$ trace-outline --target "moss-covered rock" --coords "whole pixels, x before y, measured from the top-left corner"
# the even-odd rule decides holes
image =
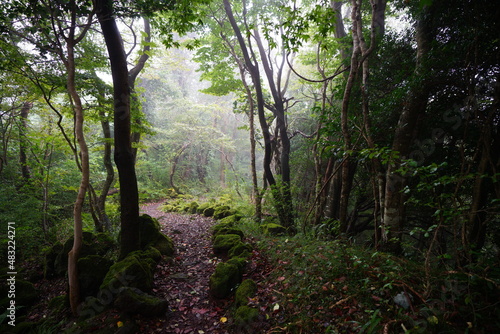
[[[106,275],[113,263],[114,262],[99,255],[90,255],[79,259],[77,264],[78,268],[78,273],[80,285],[80,293],[83,299],[84,297],[96,295]]]
[[[246,265],[247,265],[247,261],[245,258],[239,257],[236,257],[232,258],[225,262],[228,264],[232,264],[238,267],[240,277],[242,277],[244,273]]]
[[[226,229],[233,228],[233,224],[231,223],[218,223],[212,227],[212,234],[214,235],[219,234],[220,230]]]
[[[236,223],[241,220],[242,216],[239,214],[233,214],[219,220],[219,224],[229,224],[232,226]]]
[[[230,249],[239,243],[241,243],[241,237],[238,235],[232,234],[228,234],[230,235],[219,235],[215,237],[213,244],[213,249],[215,254],[223,254],[227,253]]]
[[[167,236],[161,233],[160,225],[157,219],[151,217],[151,216],[144,214],[139,218],[140,232],[141,244],[141,248],[144,249],[151,246],[159,250],[162,255],[172,256],[174,253],[174,245],[171,239]]]
[[[278,224],[274,223],[269,223],[261,225],[261,227],[265,234],[276,235],[281,235],[286,234],[287,230],[286,228]]]
[[[20,309],[16,309],[16,323],[20,323],[20,316],[28,311],[30,306],[34,305],[39,300],[39,293],[32,283],[9,275],[2,275],[0,278],[0,314],[4,314],[11,306],[11,302],[15,301],[15,307]],[[9,292],[13,291],[14,288],[15,295],[15,299],[9,298]]]
[[[160,231],[160,225],[158,220],[146,214],[139,217],[139,229],[141,244],[141,248],[145,248],[149,244],[155,242],[161,232]]]
[[[257,285],[254,281],[250,279],[246,279],[240,284],[235,293],[235,302],[236,306],[243,306],[248,304],[248,299],[251,298],[255,297],[255,296],[257,292]]]
[[[184,211],[188,213],[193,214],[197,213],[197,208],[198,210],[199,204],[197,202],[193,201],[194,202],[191,202],[184,207]]]
[[[218,228],[215,232],[215,228],[214,231],[214,236],[225,234],[234,234],[239,235],[242,239],[244,238],[244,234],[242,230],[237,228],[231,227],[225,227],[223,228]]]
[[[215,209],[214,207],[210,206],[208,207],[207,208],[203,210],[203,215],[207,217],[212,217],[214,215]]]
[[[54,244],[47,252],[45,256],[44,273],[46,278],[58,277],[62,276],[67,272],[68,252],[72,249],[74,237],[70,237],[63,244],[59,243]],[[82,241],[82,248],[80,252],[80,258],[92,255],[99,255],[104,256],[109,252],[116,248],[116,243],[108,234],[102,233],[94,234],[90,232],[83,232]]]
[[[141,289],[127,287],[123,287],[118,290],[117,296],[114,302],[114,306],[121,311],[128,314],[139,314],[151,317],[164,315],[167,311],[168,305],[168,301],[147,294],[140,290]]]
[[[142,258],[136,254],[131,254],[124,259],[112,265],[105,277],[100,287],[101,291],[111,292],[114,295],[120,287],[127,286],[139,288],[145,291],[150,291],[153,283],[153,270],[152,266],[156,263],[149,257]]]
[[[67,263],[64,268],[62,261],[57,261],[60,254],[63,250],[63,244],[57,241],[52,247],[48,249],[45,255],[44,268],[44,278],[52,278],[63,273],[67,270]]]
[[[218,220],[235,214],[236,212],[236,211],[231,209],[230,207],[226,205],[222,205],[215,208],[213,215],[214,218]]]
[[[209,208],[214,206],[214,202],[211,201],[200,204],[197,208],[196,213],[200,214],[204,214],[205,209]]]
[[[241,281],[241,277],[239,268],[233,264],[223,262],[218,264],[213,275],[211,275],[209,282],[209,286],[211,295],[216,298],[225,298],[229,296],[233,291],[237,285]]]
[[[259,317],[259,313],[257,309],[245,305],[239,307],[236,311],[234,317],[234,322],[239,331],[246,333],[252,333],[252,325],[257,321]]]
[[[158,239],[151,245],[155,248],[162,254],[160,255],[172,256],[175,252],[175,250],[173,242],[171,238],[163,234],[159,234]]]
[[[238,257],[243,257],[248,258],[250,254],[252,251],[252,246],[248,244],[241,242],[236,244],[232,247],[230,249],[228,252],[228,256],[229,258]]]

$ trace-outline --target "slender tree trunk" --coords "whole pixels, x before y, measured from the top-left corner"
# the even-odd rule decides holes
[[[20,112],[20,116],[19,141],[20,145],[19,150],[19,160],[21,168],[21,173],[23,178],[26,183],[30,181],[31,177],[31,174],[27,159],[26,149],[28,144],[26,138],[26,134],[28,126],[28,118],[29,112],[32,107],[32,103],[28,102],[25,102],[22,107]]]
[[[114,128],[115,149],[114,158],[119,174],[121,218],[121,237],[120,258],[124,258],[127,254],[140,248],[138,190],[134,156],[131,143],[131,124],[130,101],[131,93],[129,83],[129,75],[126,57],[121,36],[113,16],[113,2],[109,0],[94,0],[94,3],[108,51],[112,72],[114,92]]]
[[[77,315],[77,308],[80,302],[80,288],[78,276],[77,261],[78,261],[82,245],[82,230],[83,226],[82,211],[86,193],[89,185],[89,154],[84,135],[84,123],[83,106],[75,85],[75,78],[76,72],[75,67],[74,48],[73,39],[69,38],[67,41],[67,59],[66,63],[67,71],[67,89],[73,104],[75,123],[75,134],[80,152],[81,179],[76,201],[75,201],[73,213],[74,217],[74,240],[72,249],[68,254],[68,267],[69,293],[70,306],[73,314]]]
[[[257,104],[257,112],[264,142],[264,163],[263,161],[264,175],[265,179],[270,186],[274,186],[276,183],[274,176],[271,169],[272,147],[271,138],[265,114],[263,93],[261,84],[259,67],[257,62],[253,63],[252,59],[255,61],[255,56],[252,52],[252,58],[251,57],[249,51],[239,28],[235,20],[229,0],[224,0],[224,7],[229,20],[237,39],[244,57],[245,65],[251,76],[255,91]]]
[[[138,114],[142,112],[139,107],[139,102],[138,98],[135,93],[135,86],[137,77],[144,67],[146,62],[149,58],[151,35],[150,22],[148,18],[144,17],[143,19],[145,36],[144,37],[144,46],[141,55],[134,68],[129,71],[129,83],[131,92],[132,100],[132,109],[137,114],[134,121],[137,129],[131,133],[131,138],[133,145],[132,149],[134,160],[136,160],[138,146],[141,137],[141,133],[139,129],[142,124],[141,119]]]

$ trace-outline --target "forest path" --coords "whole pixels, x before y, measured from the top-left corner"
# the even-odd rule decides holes
[[[210,227],[215,223],[214,219],[198,215],[184,215],[160,211],[162,201],[141,206],[141,214],[147,214],[157,219],[161,225],[162,232],[172,238],[176,251],[173,259],[169,261],[163,259],[158,265],[154,279],[153,294],[169,301],[169,312],[166,318],[143,319],[139,323],[141,333],[203,334],[207,333],[220,334],[229,333],[226,325],[219,320],[224,316],[230,301],[224,300],[215,300],[209,296],[209,278],[220,259],[214,256],[212,251]]]

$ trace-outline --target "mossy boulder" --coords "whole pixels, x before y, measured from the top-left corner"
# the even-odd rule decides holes
[[[219,234],[220,230],[233,228],[234,225],[231,223],[218,223],[212,227],[212,234],[214,235]]]
[[[261,227],[265,234],[274,235],[281,235],[286,234],[287,230],[286,228],[281,225],[274,223],[269,223],[261,225]]]
[[[17,316],[19,316],[24,313],[28,311],[29,307],[35,304],[39,299],[39,292],[32,283],[18,278],[16,275],[13,280],[9,280],[13,277],[9,275],[2,275],[0,278],[0,314],[2,314],[7,310],[10,305],[11,300],[15,300],[15,307],[23,307],[16,311],[16,323],[19,323]],[[14,283],[13,287],[15,288],[15,299],[11,299],[8,295],[11,290],[11,284],[9,283]]]
[[[188,204],[183,208],[184,212],[191,213],[189,214],[193,214],[197,213],[197,208],[198,210],[199,204],[197,202],[193,201]]]
[[[248,304],[248,299],[251,298],[255,297],[255,296],[257,292],[257,285],[254,281],[250,279],[246,279],[240,284],[235,293],[235,302],[236,306],[243,306]]]
[[[242,230],[237,228],[231,227],[224,227],[222,228],[218,228],[215,232],[215,228],[214,231],[214,236],[226,234],[232,234],[239,235],[242,239],[244,238],[244,234]]]
[[[114,302],[114,306],[121,311],[127,314],[139,314],[145,316],[152,317],[164,315],[168,308],[168,303],[166,300],[155,297],[145,293],[139,289],[128,287],[123,287],[118,290],[117,296]]]
[[[58,242],[51,247],[47,252],[45,256],[44,275],[47,278],[58,277],[62,276],[67,272],[68,258],[68,252],[72,249],[74,237],[70,237],[63,244]],[[99,233],[95,234],[84,231],[82,237],[82,248],[80,252],[80,258],[92,255],[99,255],[104,256],[109,252],[116,248],[116,243],[107,233]]]
[[[78,260],[78,273],[80,285],[80,293],[83,298],[90,296],[96,295],[106,275],[113,263],[114,262],[102,256],[98,255],[89,255]]]
[[[246,265],[247,265],[247,261],[245,258],[239,257],[236,257],[232,258],[225,262],[228,264],[232,264],[236,266],[237,266],[240,277],[242,277],[244,273]]]
[[[228,216],[227,216],[219,220],[219,224],[229,224],[232,226],[242,218],[243,217],[239,214],[233,214]]]
[[[101,291],[105,290],[115,294],[120,287],[127,286],[139,288],[145,291],[149,291],[152,289],[153,281],[153,271],[156,264],[152,258],[145,256],[141,258],[141,255],[131,253],[124,259],[112,265],[105,277],[100,287]]]
[[[200,214],[204,214],[204,211],[208,208],[213,208],[214,206],[214,202],[209,201],[211,202],[207,202],[200,204],[197,208],[196,213]]]
[[[141,248],[144,249],[151,246],[157,249],[163,255],[172,256],[174,253],[174,245],[171,239],[167,236],[161,233],[160,225],[157,219],[151,217],[151,216],[144,214],[139,219],[140,232],[141,244]]]
[[[159,251],[161,255],[172,256],[175,252],[175,250],[173,242],[171,238],[163,234],[160,234],[157,240],[151,245]]]
[[[211,275],[209,282],[209,286],[211,295],[216,298],[225,298],[231,295],[235,288],[241,281],[241,277],[239,268],[234,264],[222,262],[218,264],[213,275]]]
[[[226,205],[222,205],[215,208],[213,215],[214,219],[216,219],[218,220],[235,214],[236,212],[236,211],[231,209],[230,207]]]
[[[63,267],[63,263],[61,262],[62,258],[60,258],[60,254],[63,251],[64,247],[61,242],[57,242],[50,248],[49,248],[45,254],[44,269],[44,278],[52,278],[63,273],[67,270],[67,259],[66,262],[66,266]]]
[[[239,306],[234,315],[234,323],[238,330],[239,331],[245,333],[249,333],[253,332],[252,327],[257,321],[259,317],[259,311],[255,308],[244,305],[244,306]]]
[[[248,244],[241,242],[240,243],[236,243],[233,247],[230,248],[228,252],[228,256],[229,258],[238,257],[248,257],[252,251],[252,246]]]
[[[215,208],[211,206],[203,210],[203,215],[207,217],[213,217],[215,210]]]
[[[229,235],[223,234],[225,235],[220,235],[216,236],[213,242],[213,250],[215,254],[223,254],[227,253],[230,249],[239,243],[241,243],[241,238],[239,235],[233,234],[227,234]]]

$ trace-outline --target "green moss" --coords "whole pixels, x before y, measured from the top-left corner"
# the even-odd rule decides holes
[[[231,258],[239,256],[246,252],[250,253],[252,250],[252,246],[248,244],[241,242],[232,246],[228,252],[229,259],[230,258]]]
[[[151,268],[154,262],[151,258],[142,259],[135,254],[133,254],[128,256],[124,259],[112,265],[99,289],[114,292],[120,287],[127,286],[140,288],[146,291],[151,290],[153,282],[153,268]]]
[[[229,296],[237,285],[241,280],[240,270],[236,265],[228,263],[219,263],[217,266],[213,275],[211,275],[209,282],[210,292],[213,297],[218,298],[225,298]]]
[[[219,220],[219,224],[231,224],[232,227],[237,221],[241,220],[242,216],[238,214],[233,214]]]
[[[96,295],[99,290],[99,288],[103,281],[113,262],[99,255],[90,255],[79,259],[77,264],[78,268],[78,274],[80,285],[80,293],[83,299],[84,297]]]
[[[99,255],[105,255],[110,251],[116,248],[116,243],[110,235],[106,233],[97,233],[94,238],[93,241],[93,246],[98,256]]]
[[[212,217],[214,215],[215,209],[215,208],[210,206],[208,207],[207,208],[203,210],[203,215],[207,217]]]
[[[51,299],[48,304],[48,308],[52,311],[57,314],[60,314],[64,312],[69,309],[70,305],[69,304],[69,300],[68,295],[60,295],[62,296],[58,296]]]
[[[237,306],[240,306],[247,305],[248,301],[249,298],[253,298],[256,295],[257,291],[257,285],[254,281],[250,279],[245,279],[240,285],[237,289],[235,295],[235,302]]]
[[[233,224],[231,223],[219,223],[215,225],[214,225],[212,229],[213,235],[219,234],[219,231],[223,229],[228,229],[233,227]]]
[[[168,301],[149,295],[136,288],[121,287],[114,302],[115,307],[125,313],[130,314],[139,314],[145,316],[152,317],[164,315],[168,308]]]
[[[214,206],[214,202],[212,201],[208,201],[210,202],[206,202],[199,205],[196,211],[196,213],[201,214],[203,214],[205,209],[209,208]]]
[[[235,214],[236,212],[236,211],[231,209],[229,206],[225,205],[221,206],[219,206],[215,208],[213,215],[214,218],[218,220]]]
[[[225,253],[229,251],[230,249],[236,245],[241,242],[241,238],[239,235],[231,234],[229,235],[220,235],[216,236],[213,243],[213,247],[214,253],[219,254]]]
[[[15,300],[16,306],[23,306],[22,312],[27,311],[29,306],[31,306],[38,301],[39,297],[39,292],[32,283],[15,277]],[[2,275],[0,278],[0,314],[2,314],[8,306],[10,302],[11,298],[8,298],[8,293],[10,290],[10,286],[7,280],[12,277],[9,275]]]
[[[214,234],[215,236],[225,234],[234,234],[239,235],[242,239],[244,236],[244,234],[242,230],[237,228],[227,227],[223,228],[218,228],[216,233],[214,229]]]
[[[160,234],[157,240],[151,245],[155,248],[162,254],[160,255],[172,256],[175,252],[175,250],[173,242],[171,238],[163,234]]]
[[[242,278],[246,265],[247,265],[247,261],[245,258],[235,257],[230,259],[225,263],[232,264],[238,267],[239,273],[239,274]]]
[[[268,223],[261,225],[261,227],[265,234],[276,235],[282,235],[286,233],[287,231],[288,230],[284,227],[278,224],[274,223]]]
[[[258,321],[259,314],[258,309],[247,306],[240,306],[236,311],[234,317],[235,326],[236,326],[241,329],[250,327],[257,319]]]

